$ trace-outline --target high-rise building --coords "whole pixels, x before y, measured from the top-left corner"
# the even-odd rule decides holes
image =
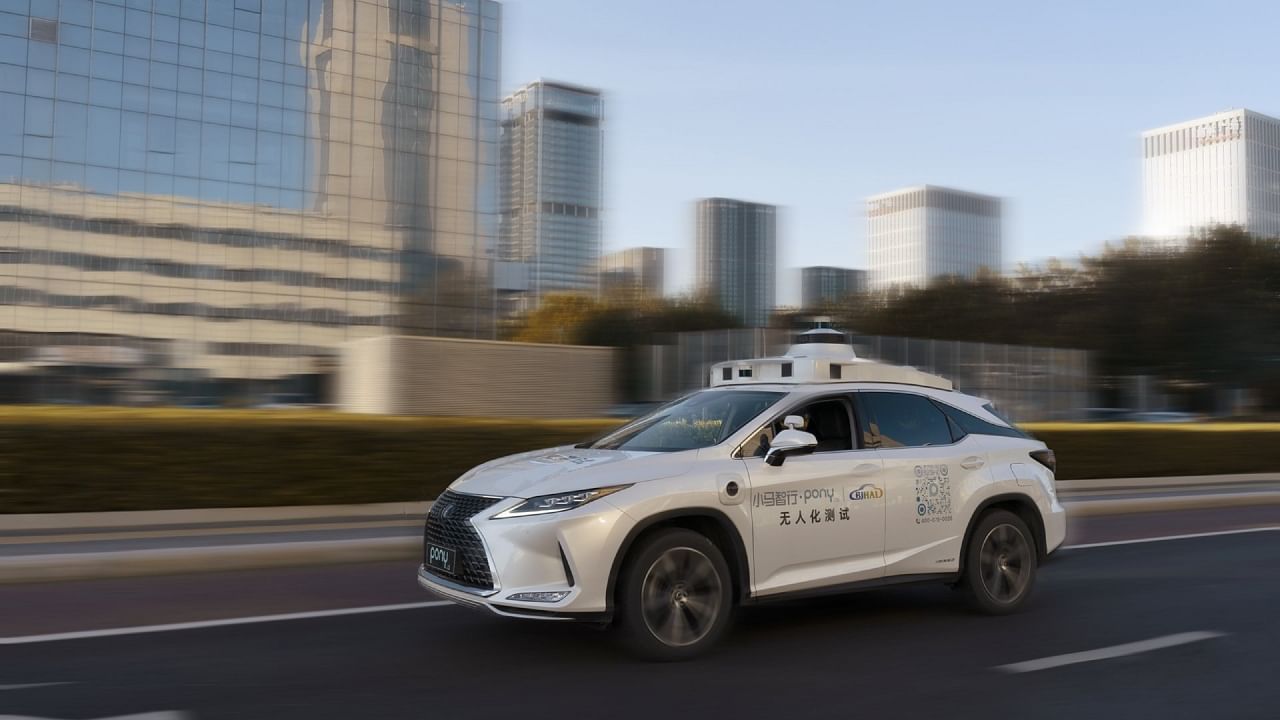
[[[604,255],[600,262],[600,280],[601,288],[604,293],[626,293],[655,298],[663,296],[665,288],[665,273],[667,249],[655,247],[634,247]]]
[[[698,293],[712,301],[747,327],[765,327],[775,304],[776,286],[776,206],[724,198],[700,199],[696,205],[696,281]]]
[[[0,394],[19,400],[152,401],[170,397],[319,399],[319,381],[345,341],[377,334],[406,333],[492,338],[494,326],[491,268],[497,240],[500,5],[489,0],[278,0],[131,2],[19,3],[20,13],[0,12],[0,360],[16,382],[0,381]]]
[[[1245,109],[1236,109],[1142,133],[1143,235],[1162,240],[1181,240],[1214,224],[1237,225],[1258,236],[1280,236],[1280,120]]]
[[[924,184],[867,198],[869,282],[872,290],[925,286],[935,279],[945,277],[974,278],[981,270],[1000,273],[1002,262],[1002,200],[996,197]]]
[[[601,91],[544,79],[520,88],[503,100],[502,140],[501,227],[499,259],[517,268],[519,283],[502,287],[508,313],[533,309],[544,294],[557,292],[599,293],[597,271],[601,248],[602,160]]]
[[[802,307],[807,309],[818,308],[841,301],[854,294],[865,292],[867,288],[867,271],[863,270],[828,266],[812,266],[801,268],[801,287]]]

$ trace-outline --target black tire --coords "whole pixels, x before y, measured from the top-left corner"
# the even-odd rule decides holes
[[[616,627],[620,640],[629,651],[643,658],[658,661],[674,661],[692,658],[710,649],[721,637],[729,625],[733,609],[732,575],[720,550],[705,536],[687,529],[671,528],[658,531],[642,539],[631,549],[618,581]]]
[[[976,609],[986,614],[1001,615],[1017,611],[1026,601],[1034,587],[1037,568],[1037,555],[1035,537],[1024,521],[1014,513],[999,509],[989,511],[980,518],[969,539],[965,552],[964,584]]]

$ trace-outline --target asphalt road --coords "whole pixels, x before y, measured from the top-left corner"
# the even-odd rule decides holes
[[[725,644],[709,657],[679,665],[644,665],[618,653],[607,634],[582,626],[506,621],[451,606],[40,643],[0,645],[0,717],[99,718],[154,713],[151,718],[343,718],[850,717],[873,714],[900,717],[1041,717],[1280,718],[1280,621],[1280,532],[1254,532],[1066,550],[1044,567],[1030,607],[1014,617],[990,618],[969,613],[958,594],[940,586],[911,586],[847,596],[756,607],[743,612]],[[0,635],[7,636],[217,617],[430,600],[412,588],[412,569],[395,564],[0,587]],[[1276,523],[1275,515],[1232,511],[1095,518],[1073,528],[1071,542],[1079,543]],[[1108,648],[1121,657],[1085,656],[1074,664],[1015,674],[1001,666]],[[1158,649],[1115,646],[1170,637],[1185,644]]]

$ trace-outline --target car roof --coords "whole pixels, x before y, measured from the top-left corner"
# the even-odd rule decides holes
[[[824,327],[801,334],[785,354],[779,356],[721,362],[711,365],[709,383],[711,387],[772,384],[803,386],[868,382],[891,383],[932,388],[949,391],[954,387],[949,379],[911,367],[890,365],[859,358],[844,334]]]

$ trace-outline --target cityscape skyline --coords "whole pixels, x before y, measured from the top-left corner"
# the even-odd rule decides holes
[[[1141,132],[1236,106],[1275,116],[1278,108],[1257,53],[1270,42],[1264,29],[1280,23],[1280,7],[1255,1],[1240,8],[1256,21],[1247,25],[1187,8],[1136,2],[1120,11],[1095,2],[1054,7],[1047,16],[1008,2],[961,8],[934,2],[916,12],[890,5],[818,3],[821,24],[807,14],[778,15],[774,6],[749,1],[728,17],[710,5],[681,5],[680,19],[657,45],[632,35],[651,8],[622,6],[591,14],[570,0],[509,0],[505,16],[504,77],[511,83],[538,76],[561,77],[604,88],[611,109],[606,154],[605,251],[654,244],[674,247],[667,292],[689,292],[693,285],[692,231],[687,222],[694,197],[735,196],[779,206],[779,268],[825,265],[867,267],[864,198],[892,188],[927,183],[959,187],[1006,198],[1006,269],[1055,257],[1070,261],[1139,232],[1141,220]],[[1210,36],[1234,37],[1210,56],[1190,56],[1180,51]],[[779,302],[799,305],[798,273],[779,277]]]
[[[372,25],[356,16],[357,4],[300,4],[274,9],[222,11],[211,4],[206,17],[115,11],[107,3],[89,19],[94,35],[81,38],[78,10],[62,10],[62,19],[4,14],[2,59],[26,75],[21,89],[5,74],[12,98],[3,166],[35,183],[53,183],[58,192],[143,193],[149,197],[296,210],[349,219],[350,240],[385,244],[396,253],[386,267],[323,265],[329,286],[375,288],[384,295],[355,306],[342,289],[315,312],[434,334],[489,334],[495,293],[512,290],[509,264],[523,264],[526,287],[535,298],[545,291],[598,291],[601,256],[634,246],[623,239],[630,228],[615,215],[601,233],[601,220],[614,215],[604,193],[601,92],[579,84],[536,80],[510,94],[504,125],[526,133],[521,164],[505,135],[502,166],[516,174],[495,194],[499,77],[497,4],[477,38],[448,34],[444,44],[417,39],[430,25],[403,19],[386,25],[396,37],[390,58],[374,47]],[[876,268],[874,224],[854,208],[842,228],[845,242],[795,232],[809,204],[789,205],[759,192],[738,194],[772,208],[769,235],[779,241],[768,262],[775,268],[799,269],[797,258],[835,241],[846,255],[864,255],[861,263],[823,256],[819,265]],[[1242,217],[1233,188],[1249,184],[1248,215],[1272,206],[1271,175],[1256,179],[1242,169],[1274,150],[1271,140],[1220,168],[1202,169],[1214,194],[1209,220],[1226,204],[1228,223]],[[1139,135],[1145,184],[1157,141],[1160,161],[1183,163],[1182,155],[1207,149],[1193,125],[1220,116],[1274,120],[1244,109],[1176,122]],[[659,243],[674,247],[665,289],[678,294],[696,289],[679,258],[696,247],[695,226],[688,224]],[[468,87],[449,69],[420,88],[419,68],[435,68],[435,54],[481,61],[489,68]],[[532,234],[497,233],[518,211],[566,225],[547,243],[541,218]],[[779,276],[774,269],[768,291],[771,307],[800,305],[792,271]],[[997,252],[1008,232],[997,226],[996,252],[979,265],[1007,272],[1019,258]],[[99,262],[37,253],[14,255],[22,263],[38,265]],[[103,126],[122,139],[120,146],[84,141]],[[109,101],[103,93],[117,73],[123,81],[123,95]],[[923,272],[918,283],[940,274],[971,274],[974,266]],[[1217,155],[1244,131],[1241,119],[1233,137],[1212,136]],[[648,203],[655,216],[688,206],[690,197],[670,206]],[[204,264],[191,277],[240,272]],[[1031,186],[1011,196],[1015,205],[1041,195]],[[709,182],[692,197],[726,197]],[[307,41],[276,38],[301,25]],[[267,268],[292,284],[315,281]],[[243,41],[257,31],[266,39],[260,49]],[[630,85],[611,90],[625,107]],[[296,357],[319,346],[296,340]],[[705,170],[701,163],[682,164],[695,178]],[[181,92],[201,79],[204,96]],[[42,73],[59,80],[41,93]],[[178,43],[160,41],[171,23]],[[809,118],[801,107],[786,114],[797,121]],[[271,288],[283,304],[293,291]],[[220,351],[255,351],[224,342]],[[940,188],[930,171],[921,187]],[[394,239],[380,237],[376,228],[394,229]],[[191,23],[203,30],[198,37],[184,34]],[[340,98],[364,98],[348,110]],[[421,143],[443,131],[439,146]],[[310,69],[311,78],[293,72],[293,65]],[[179,316],[187,305],[166,303]],[[889,196],[878,187],[867,199]],[[215,305],[194,301],[200,313]],[[1187,192],[1171,185],[1167,197]],[[860,243],[858,228],[872,226]],[[746,182],[774,175],[756,172]],[[337,279],[347,269],[359,277]],[[511,189],[529,180],[529,191]],[[547,93],[563,95],[548,104]]]

